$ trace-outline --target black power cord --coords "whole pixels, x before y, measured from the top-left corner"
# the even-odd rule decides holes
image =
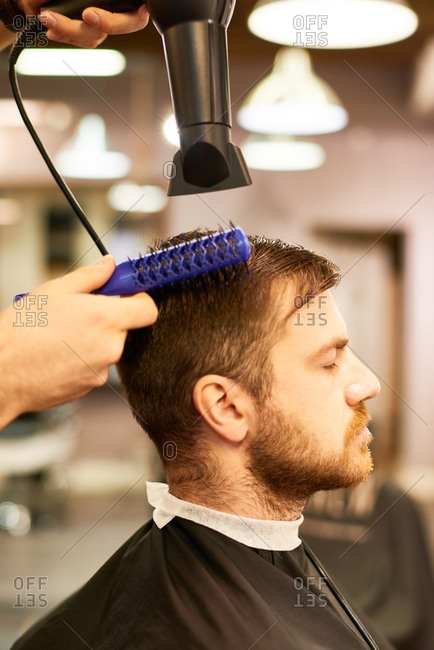
[[[347,614],[368,645],[371,650],[379,650],[379,648],[372,636],[341,593],[336,585],[318,558],[306,543],[303,540],[303,545],[308,558],[320,575],[325,580],[328,587]]]
[[[47,30],[40,22],[37,16],[29,20],[25,28],[19,35],[10,52],[8,73],[12,92],[22,119],[53,177],[76,215],[89,234],[102,255],[109,254],[98,235],[90,223],[74,195],[57,169],[43,145],[32,124],[24,107],[17,80],[15,65],[22,51],[31,44],[37,41],[39,35]]]

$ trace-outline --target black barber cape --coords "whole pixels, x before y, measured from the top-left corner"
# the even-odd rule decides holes
[[[255,550],[201,525],[176,517],[160,530],[153,522],[148,522],[125,543],[82,588],[34,626],[15,643],[12,650],[191,650],[366,650],[367,645],[350,624],[318,590],[302,546],[292,551],[279,552]],[[391,646],[366,624],[381,650],[391,650]]]

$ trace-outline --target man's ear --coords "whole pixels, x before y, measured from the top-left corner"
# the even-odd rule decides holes
[[[193,391],[193,401],[198,413],[198,417],[203,419],[215,432],[230,442],[242,442],[255,420],[255,409],[253,399],[242,385],[234,380],[218,375],[207,375],[200,378],[195,385]]]

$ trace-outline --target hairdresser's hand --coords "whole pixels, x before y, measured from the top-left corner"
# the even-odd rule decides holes
[[[48,28],[47,35],[49,39],[87,48],[94,48],[102,42],[109,35],[129,33],[141,30],[148,24],[149,14],[144,3],[137,11],[122,13],[114,13],[101,9],[91,7],[91,0],[89,0],[90,7],[85,9],[82,14],[83,20],[72,20],[54,12],[46,11],[41,14],[41,21]]]
[[[107,381],[109,365],[120,359],[128,330],[148,326],[157,319],[157,309],[152,299],[146,294],[142,293],[122,299],[89,293],[106,282],[113,272],[115,265],[114,258],[107,256],[94,265],[81,268],[61,278],[46,283],[11,306],[0,314],[0,430],[22,412],[46,409],[78,397]]]
[[[143,29],[149,21],[149,14],[144,3],[137,11],[122,13],[113,13],[97,8],[93,8],[89,0],[89,7],[84,10],[82,16],[83,20],[72,20],[52,11],[42,12],[41,18],[48,30],[47,37],[54,41],[67,43],[86,48],[93,48],[100,44],[110,34],[118,34],[129,33]],[[32,16],[39,13],[39,8],[48,0],[16,0],[17,7],[27,16]],[[5,27],[0,20],[0,50],[11,44],[15,39],[15,35]]]

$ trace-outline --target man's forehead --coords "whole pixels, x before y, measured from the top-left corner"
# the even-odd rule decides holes
[[[330,290],[327,290],[319,294],[313,294],[301,292],[289,284],[285,288],[284,292],[276,296],[276,304],[279,304],[279,311],[283,317],[287,320],[297,312],[324,311],[328,310],[339,312]]]
[[[303,354],[310,357],[325,353],[328,349],[344,347],[348,342],[348,336],[346,324],[329,290],[318,295],[304,296],[298,295],[288,291],[283,302],[281,311],[286,325],[285,329],[286,335],[291,337],[298,348],[303,350]]]
[[[329,290],[324,292],[319,294],[296,294],[292,299],[292,305],[294,309],[299,310],[304,308],[308,310],[313,309],[323,310],[328,304],[332,304],[336,309],[336,305]]]

